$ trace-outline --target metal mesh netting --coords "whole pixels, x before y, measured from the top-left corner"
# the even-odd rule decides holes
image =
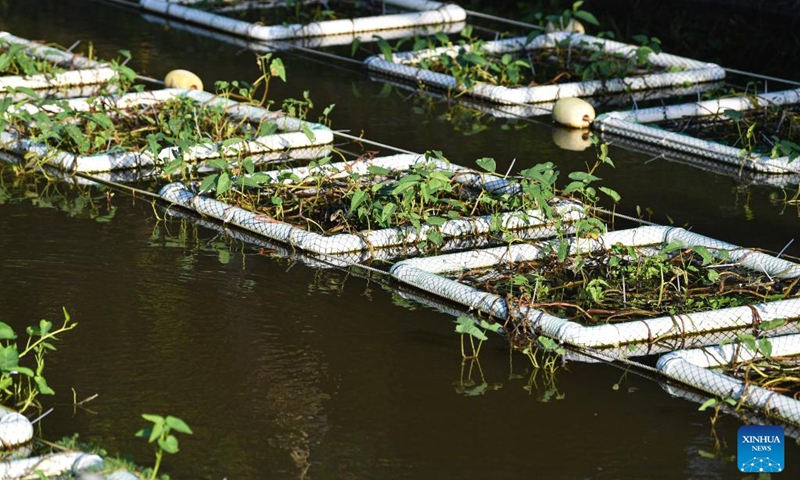
[[[494,230],[515,231],[519,238],[539,238],[553,236],[557,233],[552,221],[539,211],[509,212],[446,220],[439,225],[427,224],[364,231],[354,234],[343,233],[333,234],[316,233],[299,226],[288,223],[195,193],[182,183],[173,183],[162,188],[160,195],[167,201],[205,215],[309,252],[324,254],[340,254],[350,252],[359,252],[368,258],[390,258],[418,253],[415,246],[428,238],[430,232],[435,231],[447,242],[441,246],[447,249],[471,248],[492,242],[490,235]],[[454,173],[453,181],[484,191],[498,193],[515,193],[517,186],[500,177],[480,173],[473,170],[421,155],[403,154],[392,156],[360,159],[352,162],[331,163],[319,166],[261,172],[274,180],[291,184],[313,175],[321,175],[328,179],[344,178],[352,174],[367,175],[371,168],[377,167],[401,173],[415,165],[423,165]],[[583,216],[583,206],[576,201],[557,199],[553,205],[555,216],[568,225]]]
[[[175,89],[131,93],[118,97],[101,97],[90,99],[74,99],[66,101],[68,108],[77,111],[105,111],[112,115],[133,107],[155,106],[177,97],[187,98],[200,105],[224,108],[226,116],[234,120],[245,120],[253,124],[274,123],[278,132],[234,143],[218,142],[203,142],[185,149],[175,146],[162,149],[155,157],[150,151],[130,151],[82,155],[55,149],[41,143],[37,143],[8,132],[0,132],[0,148],[22,155],[30,153],[45,160],[50,164],[68,171],[91,172],[103,172],[121,169],[137,168],[162,164],[179,157],[186,161],[200,161],[223,156],[230,157],[318,146],[322,148],[333,143],[333,132],[323,125],[293,118],[279,111],[270,111],[257,106],[241,104],[204,91]],[[32,114],[40,111],[39,107],[29,104],[20,106]],[[45,111],[61,108],[53,105],[41,109]]]
[[[44,60],[56,66],[69,69],[63,72],[31,75],[13,75],[0,77],[0,92],[4,92],[21,87],[37,90],[53,90],[58,89],[61,96],[72,96],[85,90],[72,91],[59,90],[63,87],[72,87],[101,84],[116,78],[117,74],[108,64],[102,63],[58,49],[40,44],[11,34],[7,32],[0,32],[0,44],[23,45],[27,54]]]
[[[249,38],[265,41],[290,39],[295,38],[346,35],[354,35],[358,33],[400,29],[411,29],[420,26],[463,22],[466,18],[466,11],[457,5],[421,0],[385,0],[386,5],[409,10],[420,10],[414,12],[334,20],[317,21],[306,24],[270,25],[263,25],[235,19],[216,13],[182,5],[178,2],[159,0],[139,0],[140,7],[145,10]]]
[[[551,256],[558,249],[559,241],[547,241],[401,261],[393,266],[390,273],[400,281],[490,315],[501,320],[511,320],[529,331],[543,334],[570,345],[595,348],[610,347],[633,343],[650,343],[670,338],[682,338],[691,335],[745,327],[754,327],[766,320],[800,317],[800,299],[766,301],[750,305],[711,310],[589,326],[550,314],[536,308],[512,305],[501,295],[480,289],[462,280],[447,278],[474,269],[507,266],[514,268],[523,262],[537,260]],[[606,233],[595,239],[569,239],[570,254],[607,251],[617,245],[639,248],[652,246],[658,248],[674,244],[695,248],[701,246],[739,267],[764,274],[772,279],[791,279],[800,276],[800,265],[759,252],[730,244],[674,227],[652,226]]]
[[[726,111],[747,112],[775,106],[800,104],[800,90],[789,90],[754,96],[745,96],[621,112],[612,112],[600,115],[591,126],[603,135],[608,134],[630,138],[638,142],[654,144],[665,150],[674,150],[765,173],[800,173],[800,161],[794,160],[787,156],[772,157],[768,154],[761,154],[747,151],[744,146],[736,147],[667,130],[663,127],[652,126],[648,124],[670,120],[713,118],[723,121]]]
[[[499,85],[478,84],[467,90],[454,76],[415,67],[422,59],[429,59],[443,54],[455,57],[461,49],[469,51],[470,45],[456,47],[445,47],[394,54],[390,62],[382,56],[372,56],[364,61],[369,69],[388,75],[403,78],[410,81],[448,90],[466,91],[471,95],[495,102],[509,104],[521,104],[554,101],[560,98],[593,96],[593,95],[671,87],[721,80],[725,77],[724,69],[714,64],[702,62],[664,53],[650,54],[651,65],[668,69],[663,72],[609,79],[534,86],[507,87]],[[529,42],[526,36],[488,42],[482,47],[487,54],[496,55],[522,53],[549,48],[554,48],[568,44],[566,48],[591,52],[604,51],[623,58],[635,57],[637,47],[622,43],[577,33],[557,32],[538,36]]]
[[[800,426],[800,401],[775,390],[757,385],[758,378],[766,369],[764,363],[758,363],[757,371],[745,371],[754,361],[766,359],[760,348],[753,350],[743,344],[736,343],[674,352],[665,355],[660,358],[657,365],[658,370],[668,378],[710,394],[715,397],[723,399],[728,398],[767,415]],[[769,363],[792,362],[795,366],[800,352],[800,335],[795,334],[768,338],[771,350]],[[767,387],[770,382],[763,384]]]

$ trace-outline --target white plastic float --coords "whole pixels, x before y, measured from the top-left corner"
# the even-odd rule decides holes
[[[91,85],[103,84],[117,77],[117,72],[107,64],[99,62],[58,49],[15,36],[7,32],[0,32],[0,43],[24,45],[26,53],[68,70],[59,73],[51,74],[41,74],[25,76],[19,75],[0,76],[0,93],[6,93],[17,88],[27,88],[35,90],[57,90],[66,95],[62,89],[69,87],[79,87]],[[79,90],[81,94],[86,90]]]
[[[411,29],[421,26],[463,22],[466,18],[466,11],[457,5],[423,0],[383,0],[381,4],[413,12],[315,22],[304,24],[276,25],[261,25],[231,18],[221,14],[192,7],[197,1],[140,0],[139,5],[144,10],[223,31],[236,35],[262,41],[286,40],[300,38],[351,35],[368,32],[379,32],[398,29]]]
[[[624,78],[532,86],[509,87],[480,83],[468,89],[458,83],[454,76],[423,69],[417,66],[421,60],[445,54],[456,58],[460,50],[469,51],[471,46],[447,46],[413,52],[394,53],[389,61],[382,55],[373,56],[365,60],[367,67],[372,71],[441,89],[458,91],[493,102],[514,105],[552,101],[568,97],[585,97],[612,93],[627,92],[689,85],[720,80],[726,76],[724,70],[716,64],[698,61],[664,53],[651,54],[649,58],[653,66],[666,68],[666,71],[632,76]],[[601,51],[627,58],[635,55],[638,47],[614,41],[577,33],[556,32],[541,35],[528,42],[527,36],[486,42],[481,49],[490,55],[497,56],[505,54],[524,54],[532,51],[558,47],[591,52]]]
[[[55,477],[65,474],[72,474],[77,475],[85,471],[102,469],[104,461],[98,455],[81,452],[63,452],[22,459],[0,462],[0,480],[40,479],[42,475],[46,478]]]
[[[90,99],[75,99],[66,101],[70,108],[80,111],[102,110],[115,111],[142,105],[156,105],[179,96],[190,98],[199,104],[224,106],[227,116],[234,120],[246,120],[256,124],[271,122],[277,125],[279,132],[228,145],[212,142],[200,143],[183,151],[176,147],[165,148],[155,157],[148,151],[133,151],[82,155],[53,149],[45,145],[21,138],[10,132],[0,132],[0,148],[22,155],[31,154],[44,159],[50,164],[67,171],[88,172],[103,172],[121,169],[137,168],[163,164],[181,155],[188,161],[200,161],[223,156],[238,156],[313,147],[323,147],[333,142],[333,133],[329,128],[320,124],[300,120],[278,111],[270,111],[257,106],[242,104],[199,90],[166,89],[162,90],[131,93],[118,97],[101,97]],[[21,106],[34,113],[38,107],[28,104]],[[311,133],[311,139],[303,130],[303,126]]]
[[[466,270],[512,264],[543,258],[559,246],[554,240],[528,244],[514,244],[510,246],[400,261],[389,272],[399,281],[503,320],[512,317],[529,322],[531,330],[577,347],[601,348],[636,343],[650,343],[659,340],[754,326],[757,322],[780,318],[800,318],[800,299],[793,299],[760,303],[755,305],[601,325],[587,326],[531,308],[511,312],[503,297],[448,278],[443,274],[457,274]],[[723,242],[679,228],[662,226],[648,226],[634,229],[609,232],[596,239],[569,239],[571,253],[609,250],[615,244],[636,247],[661,247],[675,241],[687,246],[704,246],[713,253],[727,252],[731,262],[745,268],[764,272],[773,278],[786,279],[800,277],[800,265],[764,253]]]
[[[734,362],[747,361],[763,357],[762,353],[757,353],[740,344],[726,344],[726,345],[678,351],[661,356],[657,364],[657,369],[668,378],[700,390],[720,399],[731,398],[757,411],[796,425],[800,425],[800,401],[774,391],[753,385],[747,385],[743,380],[712,370],[716,368],[728,367]],[[769,338],[772,348],[771,356],[789,356],[800,355],[800,335],[796,334]]]
[[[670,150],[707,158],[720,162],[764,173],[777,174],[800,173],[800,159],[791,160],[786,156],[771,158],[767,155],[749,154],[741,148],[733,147],[697,138],[677,132],[672,132],[649,124],[671,120],[718,117],[724,121],[724,110],[744,112],[772,106],[800,104],[800,89],[761,94],[757,96],[736,97],[629,111],[612,112],[600,115],[593,124],[593,128],[599,131],[601,135],[610,135],[628,138],[639,142],[653,144],[664,150]]]
[[[259,53],[275,52],[288,50],[295,46],[311,49],[347,45],[352,45],[355,41],[363,44],[374,42],[380,38],[387,41],[413,37],[431,35],[437,32],[448,34],[457,33],[465,27],[466,22],[460,22],[437,25],[428,25],[382,31],[377,35],[373,32],[368,32],[339,35],[315,37],[305,37],[276,41],[267,41],[248,38],[230,34],[201,25],[190,24],[168,17],[144,13],[142,17],[147,21],[165,25],[172,29],[184,31],[194,35],[209,38],[252,51]]]
[[[492,232],[493,216],[480,216],[446,221],[439,227],[423,225],[418,229],[410,226],[366,231],[355,234],[341,234],[323,235],[203,196],[197,195],[181,183],[174,183],[161,188],[160,195],[166,201],[279,242],[310,252],[329,255],[353,252],[363,252],[371,255],[377,249],[415,244],[426,239],[429,231],[437,229],[445,239],[485,236]],[[405,171],[414,165],[435,163],[442,170],[454,172],[456,181],[492,192],[514,192],[513,186],[502,178],[486,174],[438,160],[427,159],[422,155],[403,154],[391,156],[328,164],[312,170],[306,167],[279,170],[269,173],[276,180],[282,176],[285,183],[291,183],[286,174],[290,173],[300,179],[315,173],[323,173],[331,178],[348,176],[354,173],[366,175],[370,166],[382,167],[394,171]],[[500,214],[500,226],[505,230],[535,231],[539,237],[554,235],[555,231],[542,213],[537,211],[509,212]],[[582,217],[582,207],[575,202],[563,200],[554,205],[557,214],[568,224]]]

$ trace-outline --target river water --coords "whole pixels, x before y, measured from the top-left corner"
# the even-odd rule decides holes
[[[164,459],[164,470],[177,478],[703,478],[741,478],[733,459],[739,419],[723,416],[715,428],[722,447],[715,459],[700,454],[716,449],[708,412],[697,412],[697,404],[671,397],[657,382],[604,365],[570,361],[552,377],[533,369],[523,354],[510,355],[503,339],[491,338],[482,351],[480,364],[463,364],[451,316],[423,307],[373,281],[334,270],[321,270],[180,220],[165,222],[147,200],[97,189],[77,190],[15,177],[5,169],[0,207],[0,319],[20,330],[40,317],[58,321],[64,306],[80,326],[64,335],[47,364],[46,376],[58,395],[42,401],[56,410],[42,422],[43,436],[53,439],[77,432],[81,438],[151,466],[153,450],[133,433],[146,426],[141,413],[173,414],[186,420],[196,433],[181,439],[181,453]],[[468,165],[483,156],[495,156],[501,169],[552,161],[564,171],[583,169],[594,153],[561,150],[552,142],[549,124],[491,121],[483,132],[469,136],[441,117],[447,111],[441,104],[426,114],[424,102],[374,81],[358,65],[296,53],[284,53],[289,83],[273,82],[272,95],[278,99],[310,91],[317,113],[334,102],[333,127],[413,151],[440,149],[453,161]],[[602,169],[603,182],[623,195],[619,211],[634,215],[637,207],[653,209],[653,220],[690,226],[694,231],[735,243],[778,251],[800,233],[797,207],[783,204],[781,187],[750,184],[723,174],[612,147],[616,169]],[[173,67],[193,70],[211,86],[215,80],[252,79],[258,76],[254,55],[230,44],[189,33],[126,8],[99,2],[70,0],[0,1],[0,28],[23,37],[69,45],[81,38],[106,59],[127,48],[134,55],[130,65],[142,74],[160,78]],[[754,13],[690,8],[671,2],[646,13],[643,2],[611,2],[602,18],[622,36],[643,32],[662,38],[664,51],[800,80],[793,20]],[[800,448],[787,446],[787,479],[800,472]],[[97,399],[75,408],[72,388],[78,401],[97,393]],[[794,242],[786,253],[800,254],[800,242]],[[330,52],[348,55],[348,46]]]

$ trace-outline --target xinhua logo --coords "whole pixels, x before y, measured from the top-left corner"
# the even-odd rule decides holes
[[[779,426],[761,426],[752,425],[740,427],[738,431],[738,448],[737,463],[741,472],[781,472],[784,468],[784,429]]]

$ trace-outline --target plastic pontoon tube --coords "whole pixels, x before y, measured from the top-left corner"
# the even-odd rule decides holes
[[[245,120],[255,123],[271,122],[277,125],[279,132],[228,145],[214,142],[203,142],[182,151],[177,147],[169,147],[160,151],[156,160],[149,151],[137,151],[83,155],[52,149],[44,144],[36,143],[7,132],[0,132],[0,147],[18,154],[32,153],[46,160],[51,164],[67,171],[98,172],[155,165],[168,162],[180,155],[187,161],[195,161],[227,156],[234,156],[326,145],[333,143],[333,132],[326,126],[297,119],[278,111],[269,111],[263,108],[239,103],[216,96],[208,92],[195,90],[166,89],[162,90],[130,93],[119,97],[100,97],[93,99],[74,99],[66,101],[69,108],[79,111],[104,110],[123,110],[137,106],[150,105],[154,106],[176,97],[186,97],[200,104],[224,107],[227,115],[234,120]],[[29,104],[20,107],[34,113],[40,108]],[[57,111],[57,106],[42,107],[43,111]],[[304,127],[311,132],[313,139],[303,132]]]
[[[660,338],[670,338],[751,326],[759,322],[772,319],[800,317],[800,299],[794,299],[762,303],[748,306],[594,326],[587,326],[531,308],[524,308],[518,312],[511,312],[504,298],[445,277],[440,274],[541,259],[558,248],[557,240],[530,244],[516,244],[512,246],[400,261],[391,268],[390,274],[401,282],[505,320],[513,315],[528,320],[532,329],[568,344],[580,347],[613,347],[629,343],[650,342]],[[680,242],[687,247],[704,246],[715,256],[726,252],[731,261],[743,267],[766,273],[773,278],[788,279],[800,276],[800,265],[759,252],[743,248],[675,227],[649,226],[626,230],[609,232],[596,239],[569,239],[571,254],[606,250],[616,244],[637,247],[661,247],[674,241]]]
[[[221,15],[172,2],[161,0],[140,0],[140,7],[148,11],[198,24],[237,35],[263,41],[283,40],[297,38],[342,35],[350,35],[366,32],[399,29],[407,29],[419,26],[463,22],[466,18],[466,11],[458,5],[435,2],[408,0],[385,0],[386,4],[402,8],[423,10],[416,12],[315,22],[303,25],[299,24],[266,26],[234,19]]]
[[[103,459],[97,455],[80,452],[66,452],[14,460],[6,462],[0,462],[0,480],[39,479],[40,473],[48,477],[55,477],[67,473],[77,474],[89,469],[101,469],[103,465]]]
[[[22,87],[37,90],[98,84],[105,83],[117,77],[117,73],[107,64],[101,63],[54,48],[50,47],[15,36],[7,32],[0,32],[0,43],[5,42],[12,44],[26,45],[26,52],[33,56],[70,70],[54,74],[18,75],[0,77],[0,92],[7,92],[13,89]]]
[[[684,70],[652,73],[618,79],[598,80],[548,85],[509,87],[480,83],[468,89],[458,83],[457,79],[453,76],[416,67],[421,60],[436,57],[443,54],[456,57],[461,50],[469,51],[472,47],[468,46],[444,47],[413,52],[394,53],[390,62],[379,54],[366,59],[365,63],[370,70],[439,88],[466,92],[470,95],[503,104],[521,104],[546,102],[568,97],[581,97],[620,92],[629,92],[721,80],[726,76],[724,70],[716,64],[702,62],[664,53],[650,54],[651,64],[658,67],[679,68]],[[507,53],[520,53],[548,48],[570,48],[592,52],[603,51],[626,58],[636,55],[637,47],[622,43],[586,35],[562,32],[539,35],[529,42],[526,36],[487,42],[482,46],[482,50],[493,55],[501,55]]]
[[[734,362],[750,360],[763,357],[741,345],[734,344],[679,351],[662,356],[657,363],[657,369],[668,378],[708,393],[714,397],[729,398],[742,402],[749,407],[762,411],[796,425],[800,425],[800,402],[782,394],[753,385],[747,385],[741,380],[711,370],[709,369],[728,366]],[[769,338],[774,356],[800,355],[800,334]]]
[[[724,115],[724,110],[745,111],[776,105],[800,104],[800,89],[776,92],[754,96],[729,98],[631,111],[610,112],[599,116],[593,124],[593,128],[603,134],[610,134],[633,139],[637,141],[657,145],[664,149],[673,150],[709,158],[721,162],[765,173],[800,173],[800,159],[791,160],[788,156],[772,158],[768,155],[749,154],[741,149],[675,132],[653,127],[645,124],[669,120],[676,120],[684,118],[705,117]]]

